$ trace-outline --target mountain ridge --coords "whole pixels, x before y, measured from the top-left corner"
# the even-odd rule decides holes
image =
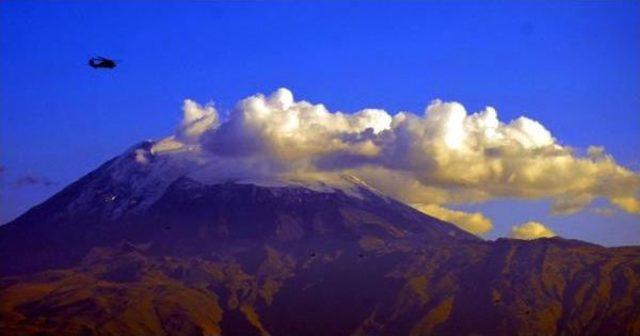
[[[640,335],[640,267],[640,247],[607,248],[595,244],[556,237],[527,241],[502,238],[489,242],[373,190],[360,181],[346,178],[337,186],[320,181],[316,183],[288,181],[258,185],[237,180],[214,183],[198,180],[169,156],[150,156],[153,143],[144,143],[107,162],[0,229],[0,285],[0,330],[3,334],[48,335],[111,335],[134,334],[173,335],[472,335]],[[144,151],[145,163],[139,161],[140,149]]]

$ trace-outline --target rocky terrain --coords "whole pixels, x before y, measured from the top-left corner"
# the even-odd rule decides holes
[[[640,247],[609,248],[561,238],[486,241],[372,190],[360,181],[347,179],[347,187],[289,183],[269,185],[237,181],[206,183],[186,175],[182,169],[160,160],[149,167],[133,165],[132,151],[110,161],[0,229],[0,333],[4,335],[640,335]]]

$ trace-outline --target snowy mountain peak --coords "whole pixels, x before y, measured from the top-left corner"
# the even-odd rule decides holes
[[[114,219],[128,213],[140,213],[158,200],[172,183],[184,177],[204,185],[213,185],[226,183],[245,184],[282,190],[283,188],[304,189],[316,192],[331,193],[339,191],[353,197],[363,198],[373,194],[387,200],[385,195],[357,177],[349,175],[311,174],[294,174],[289,172],[256,174],[256,167],[246,166],[233,170],[227,168],[228,159],[219,160],[202,152],[198,146],[188,146],[168,138],[160,141],[145,141],[131,147],[121,155],[111,160],[84,179],[86,184],[69,204],[67,208],[69,212],[95,213]]]

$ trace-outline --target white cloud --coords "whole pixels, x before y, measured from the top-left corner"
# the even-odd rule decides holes
[[[365,109],[352,114],[328,111],[324,105],[294,100],[293,94],[286,89],[280,89],[268,96],[256,95],[240,101],[227,119],[221,122],[213,105],[201,106],[190,100],[185,100],[183,121],[175,135],[157,143],[150,151],[155,154],[190,151],[199,165],[209,167],[208,174],[222,178],[281,178],[328,177],[343,174],[354,175],[380,190],[408,203],[437,204],[484,201],[497,198],[550,199],[554,202],[552,212],[558,214],[569,214],[580,210],[597,198],[605,198],[622,210],[633,213],[640,213],[640,175],[620,165],[600,147],[590,147],[584,156],[577,155],[571,147],[561,145],[544,125],[523,116],[510,122],[499,121],[497,110],[490,107],[476,113],[468,113],[462,104],[451,102],[433,101],[421,116],[403,111],[394,115],[378,109]]]
[[[518,226],[513,226],[511,230],[510,236],[511,238],[528,240],[540,238],[545,238],[557,236],[554,232],[540,223],[535,221],[530,221]]]
[[[484,214],[478,212],[474,213],[469,213],[461,211],[453,210],[434,204],[413,204],[413,207],[424,213],[453,224],[467,231],[477,235],[481,235],[493,229],[493,226],[491,220],[483,215]]]
[[[197,140],[201,134],[218,126],[218,114],[213,105],[202,106],[191,100],[188,99],[184,101],[183,110],[183,119],[176,135],[183,141],[188,142]]]

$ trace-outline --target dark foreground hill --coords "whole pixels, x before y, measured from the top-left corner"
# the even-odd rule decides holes
[[[350,188],[314,188],[301,185],[262,186],[248,183],[202,183],[168,167],[165,174],[156,174],[162,162],[148,168],[129,164],[133,157],[128,154],[112,160],[11,223],[0,227],[0,334],[11,335],[640,335],[640,247],[606,248],[582,242],[557,238],[524,241],[503,239],[492,242],[483,241],[447,223],[422,214],[353,180]]]

